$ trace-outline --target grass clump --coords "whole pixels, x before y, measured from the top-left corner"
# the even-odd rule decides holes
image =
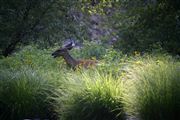
[[[143,120],[175,120],[180,119],[180,88],[179,90],[180,84],[180,64],[176,62],[172,62],[164,60],[165,61],[157,60],[158,61],[151,60],[147,60],[143,62],[142,62],[129,70],[127,76],[126,81],[127,79],[127,86],[126,84],[127,89],[125,91],[123,100],[125,105],[125,109],[130,115],[134,116],[139,117]]]
[[[60,118],[63,120],[115,120],[121,120],[123,117],[123,113],[121,99],[122,92],[121,89],[123,85],[121,81],[120,80],[116,80],[110,75],[106,76],[108,75],[99,74],[98,71],[94,72],[95,71],[88,72],[86,71],[82,73],[77,77],[77,74],[71,76],[71,78],[66,78],[70,81],[66,84],[68,89],[65,91],[67,91],[65,95],[56,99],[61,104],[57,109],[57,111],[59,111]]]
[[[50,100],[48,98],[52,93],[53,89],[52,85],[46,80],[41,76],[37,74],[34,70],[30,69],[25,69],[25,68],[20,71],[8,70],[0,70],[0,119],[3,120],[21,120],[26,118],[30,119],[34,118],[38,118],[42,119],[49,118],[50,108],[51,108],[50,104]]]

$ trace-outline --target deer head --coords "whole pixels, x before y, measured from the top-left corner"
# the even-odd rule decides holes
[[[52,53],[52,55],[54,58],[62,56],[66,56],[64,55],[68,54],[68,50],[70,50],[74,47],[74,43],[72,42],[66,45],[62,48],[59,49]]]

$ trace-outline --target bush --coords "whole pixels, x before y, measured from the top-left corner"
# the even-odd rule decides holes
[[[123,113],[121,100],[122,90],[121,92],[122,85],[123,85],[121,81],[113,79],[113,77],[109,75],[103,75],[98,73],[98,71],[94,72],[95,71],[86,72],[88,71],[81,73],[78,78],[76,74],[71,76],[71,78],[67,78],[67,82],[65,86],[66,90],[65,94],[64,95],[59,97],[56,101],[59,102],[59,107],[56,109],[59,113],[61,119],[68,120],[117,120],[121,120],[123,117]]]
[[[42,50],[41,50],[34,46],[27,46],[22,49],[20,50],[22,51],[17,52],[10,56],[2,59],[0,61],[0,67],[1,69],[6,68],[11,68],[19,70],[24,67],[26,67],[38,70],[48,70],[48,71],[52,70],[56,70],[65,66],[62,65],[64,65],[61,59],[54,59],[51,55],[51,54],[53,50],[48,49]]]
[[[140,63],[136,63],[136,66],[128,71],[128,75],[126,85],[127,89],[125,89],[125,93],[123,99],[125,105],[125,109],[130,115],[134,116],[134,115],[139,117],[144,120],[173,120],[180,119],[180,82],[179,80],[180,76],[180,64],[176,62],[172,62],[165,60],[164,61],[158,60],[157,61],[151,60],[145,61]]]
[[[50,101],[49,97],[53,94],[53,86],[46,80],[41,76],[37,74],[34,70],[30,69],[22,69],[21,71],[7,70],[0,70],[0,119],[5,120],[18,120],[28,118],[38,118],[42,119],[49,118],[50,116],[51,108]]]
[[[109,16],[111,22],[112,21],[117,24],[112,24],[117,30],[116,34],[119,36],[119,39],[115,42],[114,47],[119,49],[123,51],[125,53],[131,53],[136,50],[143,52],[146,51],[151,51],[154,49],[161,48],[166,51],[173,54],[180,54],[180,50],[179,48],[180,44],[179,40],[180,32],[180,26],[179,28],[180,21],[179,17],[180,13],[180,7],[178,7],[180,3],[180,2],[176,2],[179,0],[160,0],[148,1],[138,0],[134,1],[130,0],[123,1],[125,0],[120,0],[121,4],[116,6],[119,11],[118,12],[114,12],[113,16]]]
[[[98,59],[101,59],[106,53],[106,47],[103,46],[94,42],[85,42],[83,47],[82,49],[72,50],[72,52],[74,55],[75,56],[78,58],[83,59],[81,58],[88,59],[94,58]]]

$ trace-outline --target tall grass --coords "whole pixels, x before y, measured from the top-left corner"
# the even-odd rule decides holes
[[[124,119],[124,114],[127,114],[138,117],[144,120],[162,120],[179,119],[180,102],[180,80],[179,82],[180,74],[180,64],[175,61],[172,57],[165,55],[146,55],[143,57],[138,54],[130,57],[112,49],[107,49],[103,47],[89,45],[89,48],[80,50],[72,51],[72,54],[78,58],[88,58],[95,57],[100,59],[98,66],[89,70],[81,69],[74,71],[66,67],[66,64],[62,58],[52,59],[51,54],[52,50],[40,50],[35,47],[29,46],[25,48],[21,51],[9,57],[0,59],[0,119],[7,120],[30,118],[38,118],[42,119],[49,118],[56,120],[56,113],[59,119],[64,120],[120,120]]]
[[[125,109],[129,114],[133,116],[137,116],[143,120],[175,120],[180,119],[180,68],[180,64],[176,62],[172,62],[164,60],[163,61],[157,60],[158,61],[151,60],[145,61],[139,64],[128,70],[127,78],[126,87],[123,99],[125,105]]]
[[[57,102],[59,102],[59,107],[55,108],[59,113],[60,118],[63,120],[121,120],[123,117],[123,113],[121,99],[122,92],[121,89],[123,86],[122,82],[120,80],[116,80],[110,75],[105,75],[101,74],[100,75],[98,71],[87,71],[83,72],[77,76],[77,73],[73,75],[72,73],[67,79],[67,83],[63,86],[66,86],[65,94],[64,95],[57,98],[56,99]]]
[[[7,70],[3,69],[5,70],[0,70],[0,119],[3,120],[21,120],[27,118],[42,118],[40,119],[50,118],[51,106],[49,97],[53,94],[53,86],[45,79],[41,76],[37,74],[34,70],[30,69],[22,69],[21,71]]]

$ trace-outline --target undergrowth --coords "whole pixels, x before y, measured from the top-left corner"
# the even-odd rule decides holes
[[[51,106],[49,97],[55,92],[53,87],[51,83],[44,78],[35,71],[31,69],[24,68],[24,69],[18,71],[5,69],[1,70],[0,71],[0,119],[5,120],[18,120],[27,118],[30,119],[35,118],[39,118],[43,119],[50,118],[51,115],[48,113],[51,113]]]
[[[145,54],[142,56],[139,52],[135,51],[134,55],[129,56],[122,53],[111,48],[105,48],[97,46],[89,46],[88,51],[81,49],[76,49],[75,51],[71,51],[73,57],[78,58],[98,59],[99,63],[95,68],[89,69],[78,69],[75,71],[67,66],[64,60],[61,58],[53,59],[51,53],[56,49],[54,48],[43,50],[37,49],[36,47],[30,46],[26,47],[20,51],[6,58],[1,57],[0,62],[0,119],[6,120],[23,119],[27,118],[32,119],[36,118],[43,119],[50,119],[54,120],[58,119],[65,120],[122,120],[130,116],[137,117],[143,120],[160,120],[179,119],[180,103],[180,90],[179,92],[180,83],[179,79],[180,65],[179,60],[175,59],[171,56],[166,54]],[[100,53],[102,55],[97,57]]]
[[[154,61],[156,60],[149,59],[137,64],[131,68],[127,70],[126,83],[127,88],[125,90],[123,100],[125,105],[125,109],[129,114],[133,116],[137,116],[144,120],[168,120],[173,119],[171,120],[179,119],[180,117],[180,89],[179,91],[180,83],[180,64],[177,62],[170,61],[164,60],[160,60]]]
[[[122,104],[121,100],[122,94],[122,90],[123,85],[122,81],[118,79],[113,79],[115,78],[111,75],[103,74],[99,74],[99,72],[95,70],[96,71],[87,71],[83,72],[77,76],[77,73],[72,74],[67,77],[66,80],[65,86],[66,86],[64,90],[65,94],[56,98],[53,98],[59,103],[59,107],[56,106],[56,110],[58,111],[59,115],[60,118],[64,120],[117,120],[122,120],[123,118],[124,112],[122,108]]]

